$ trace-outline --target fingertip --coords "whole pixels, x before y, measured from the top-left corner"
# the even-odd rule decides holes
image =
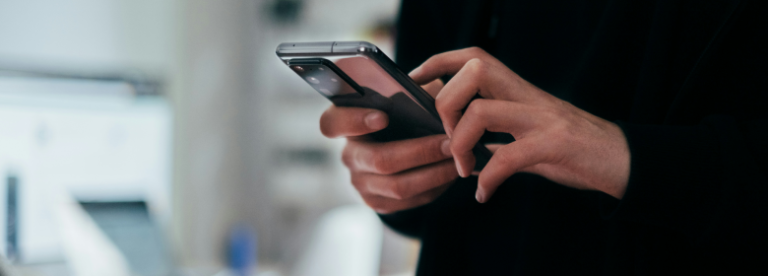
[[[482,203],[489,201],[489,200],[498,188],[503,182],[496,179],[489,178],[489,173],[487,167],[481,171],[478,177],[478,187],[476,197],[482,199]]]
[[[456,158],[457,160],[457,166],[461,167],[460,168],[459,171],[460,175],[464,178],[466,178],[470,176],[473,170],[476,161],[473,154],[471,153],[461,158]],[[459,160],[461,159],[465,160],[462,162]]]
[[[474,165],[475,159],[473,153],[465,151],[459,148],[454,144],[455,140],[451,140],[451,144],[450,146],[453,158],[458,172],[460,177],[465,178],[469,177],[472,171]]]
[[[329,138],[333,138],[336,137],[336,133],[333,132],[332,117],[332,113],[334,112],[334,108],[332,105],[332,107],[326,110],[321,116],[319,121],[320,129],[321,133],[325,136]]]
[[[454,158],[455,165],[458,173],[460,177],[465,178],[467,177],[465,172],[463,171],[462,167],[458,158],[456,158],[455,160]]]
[[[366,126],[372,130],[380,130],[385,128],[388,124],[388,119],[386,115],[381,111],[376,110],[378,111],[373,111],[367,114],[364,119]]]
[[[423,71],[422,66],[420,66],[414,69],[408,74],[409,76],[410,77],[415,79],[420,73],[421,75],[422,69]]]
[[[485,194],[483,190],[479,185],[475,196],[475,197],[479,204],[480,203],[484,203],[486,202],[486,198]]]
[[[496,188],[497,188],[496,185],[490,184],[489,184],[483,180],[481,175],[478,179],[478,184],[476,194],[475,196],[479,203],[485,203],[489,201],[489,200],[495,192]]]

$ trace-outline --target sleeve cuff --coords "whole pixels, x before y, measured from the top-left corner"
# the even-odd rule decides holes
[[[626,137],[631,154],[630,175],[626,192],[621,201],[606,194],[600,197],[600,213],[603,218],[638,222],[676,228],[683,227],[703,227],[716,210],[722,196],[719,171],[716,167],[718,160],[718,144],[714,136],[706,126],[673,126],[641,125],[618,122]]]

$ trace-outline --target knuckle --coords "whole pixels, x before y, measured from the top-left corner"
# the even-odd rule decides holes
[[[441,160],[445,158],[442,149],[443,142],[445,141],[443,137],[437,137],[434,139],[428,140],[429,144],[417,148],[421,151],[419,156],[424,157],[426,160],[435,161]]]
[[[448,106],[446,102],[440,99],[439,94],[437,98],[435,98],[435,109],[437,109],[437,113],[440,114],[440,117],[445,117],[445,113],[448,111],[447,108]]]
[[[568,111],[564,110],[556,109],[550,109],[546,114],[547,134],[553,137],[553,141],[562,141],[570,136],[574,135],[577,131],[577,127],[573,125],[568,123],[568,121],[563,119],[570,115]]]
[[[395,182],[390,182],[387,184],[392,198],[398,200],[402,200],[408,197],[405,190],[404,187]]]
[[[571,127],[567,124],[563,122],[555,122],[551,124],[550,125],[548,135],[550,135],[554,137],[552,138],[557,138],[556,140],[562,139],[567,137],[569,133],[573,132],[572,131]]]
[[[350,177],[351,183],[356,190],[361,193],[363,192],[363,187],[365,187],[366,179],[363,175],[354,173],[351,173],[351,179]]]
[[[325,137],[332,138],[334,137],[334,134],[332,130],[331,117],[332,115],[330,114],[331,110],[327,109],[321,116],[320,121],[320,130],[321,132]]]
[[[446,110],[448,102],[444,98],[444,94],[438,94],[436,98],[435,96],[435,107],[438,111],[439,113]]]
[[[476,76],[476,77],[483,76],[487,73],[489,65],[484,61],[479,58],[472,58],[474,59],[470,59],[465,65],[465,69],[466,68]]]
[[[454,112],[451,107],[451,103],[450,99],[446,99],[440,96],[445,94],[438,94],[438,96],[435,100],[435,107],[437,110],[441,118],[447,118],[453,112]]]
[[[498,150],[498,155],[499,157],[498,162],[506,167],[508,167],[514,169],[514,167],[513,167],[517,160],[516,155],[513,148],[511,147],[503,147]]]
[[[483,100],[478,99],[472,101],[467,108],[466,112],[465,110],[465,115],[468,115],[474,117],[479,117],[481,118],[485,116],[486,104]]]
[[[370,166],[376,173],[388,175],[394,173],[394,168],[393,163],[389,155],[386,151],[377,149],[373,153],[369,159]]]
[[[435,162],[444,159],[444,155],[442,151],[442,144],[445,139],[441,136],[434,137],[426,138],[420,141],[412,147],[412,154],[414,161],[419,164],[425,164]]]
[[[455,154],[453,155],[459,155],[457,154],[462,153],[464,152],[464,148],[459,145],[455,143],[451,143],[450,148],[451,152]]]
[[[552,118],[553,116],[552,120],[562,121],[563,118],[567,118],[572,116],[573,115],[571,110],[565,108],[561,108],[557,107],[557,108],[549,108]]]
[[[353,169],[354,161],[354,154],[355,146],[350,143],[352,142],[348,142],[342,151],[341,158],[341,160],[344,165],[351,170]]]
[[[410,191],[405,183],[397,179],[390,179],[388,184],[387,184],[393,198],[398,200],[402,200],[406,199],[410,197]]]
[[[476,46],[472,46],[472,47],[467,48],[469,52],[475,55],[481,55],[487,53],[481,48]]]
[[[473,154],[471,151],[471,146],[474,146],[464,143],[451,143],[450,148],[451,152],[454,154],[454,158],[460,158],[464,157],[465,158]]]

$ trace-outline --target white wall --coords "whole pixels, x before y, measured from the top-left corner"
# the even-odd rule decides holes
[[[299,23],[284,25],[272,23],[266,9],[273,0],[69,0],[8,0],[0,3],[0,67],[38,68],[90,73],[109,72],[140,72],[163,81],[164,91],[173,105],[174,129],[173,193],[174,215],[170,232],[179,261],[182,266],[215,268],[224,264],[224,242],[231,225],[239,221],[249,224],[258,232],[259,254],[266,262],[291,262],[303,249],[311,229],[322,212],[344,203],[360,202],[338,157],[343,140],[327,140],[319,134],[317,123],[320,114],[329,104],[284,67],[273,53],[277,43],[289,41],[344,40],[365,38],[364,32],[374,21],[391,19],[397,11],[398,1],[306,0]],[[329,150],[332,163],[325,167],[303,167],[299,165],[283,170],[275,165],[276,151],[292,147],[311,147]]]
[[[176,209],[182,211],[177,215],[174,233],[183,266],[218,266],[223,264],[224,241],[230,227],[241,218],[246,209],[240,207],[256,196],[243,193],[246,186],[251,184],[245,178],[246,171],[253,168],[245,163],[245,146],[255,141],[245,141],[243,115],[247,107],[245,98],[252,90],[252,57],[253,47],[250,30],[254,8],[251,2],[235,0],[215,1],[186,1],[179,5],[180,29],[179,61],[175,70],[179,85],[175,101],[178,117],[177,123],[176,188]]]
[[[155,72],[166,70],[174,61],[173,56],[175,44],[175,14],[176,2],[144,0],[128,1],[73,0],[67,1],[43,0],[22,1],[20,0],[0,1],[0,34],[4,43],[0,43],[0,60],[3,64],[34,65],[49,68],[66,68],[82,70],[110,68],[132,68]]]
[[[239,118],[241,98],[247,73],[241,62],[248,58],[241,55],[247,51],[241,31],[249,25],[241,20],[251,15],[242,8],[247,1],[205,1],[103,0],[45,1],[0,1],[0,63],[0,67],[92,74],[116,73],[123,74],[139,73],[163,81],[166,94],[173,103],[175,122],[174,202],[175,208],[171,231],[181,264],[222,266],[221,246],[228,224],[237,217],[234,198],[243,182],[242,173],[243,166],[239,146],[242,123]]]

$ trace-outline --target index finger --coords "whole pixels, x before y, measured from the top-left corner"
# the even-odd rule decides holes
[[[464,115],[458,123],[451,141],[451,151],[457,166],[457,170],[462,177],[468,177],[475,165],[475,158],[473,154],[472,149],[479,141],[486,130],[494,132],[503,132],[512,134],[518,140],[524,139],[529,130],[535,127],[538,123],[536,118],[531,115],[531,109],[522,104],[495,100],[479,99],[472,102]]]
[[[373,109],[352,107],[338,107],[333,105],[324,112],[320,119],[320,128],[323,135],[330,138],[340,137],[359,136],[371,133],[385,128],[388,124],[388,118],[385,112]]]
[[[396,141],[384,142],[349,141],[347,146],[342,153],[342,161],[352,170],[364,171],[379,174],[390,175],[414,168],[451,158],[449,147],[449,141],[446,135],[432,135],[423,137]]]
[[[470,60],[474,58],[493,63],[498,61],[485,51],[478,47],[472,47],[468,48],[441,53],[431,57],[421,65],[408,74],[416,83],[423,84],[446,75],[454,75]]]

